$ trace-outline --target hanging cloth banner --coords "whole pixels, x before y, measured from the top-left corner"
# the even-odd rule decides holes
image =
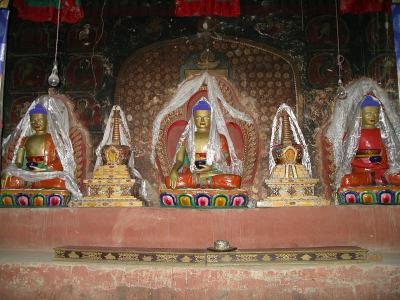
[[[236,17],[240,15],[240,0],[176,0],[176,16],[211,16],[211,15],[227,17]]]
[[[13,6],[18,10],[18,17],[22,19],[37,22],[52,22],[57,24],[58,12],[57,14],[59,0],[13,0]],[[76,23],[84,17],[84,15],[80,0],[61,0],[60,13],[60,22],[71,23]]]
[[[349,13],[354,14],[360,14],[372,12],[384,12],[391,13],[391,1],[389,0],[340,0],[340,13],[343,14]]]
[[[398,89],[399,101],[400,99],[400,0],[398,1],[393,1],[392,10],[393,29],[395,45],[396,58],[398,81]]]
[[[9,13],[9,10],[5,9],[0,9],[0,138],[1,140],[3,125],[3,106],[4,84],[5,64],[6,56],[6,49],[7,33]]]

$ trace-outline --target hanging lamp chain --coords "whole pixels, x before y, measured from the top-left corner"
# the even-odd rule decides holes
[[[55,49],[54,60],[54,65],[57,65],[58,46],[59,36],[60,18],[61,4],[61,0],[58,1],[57,19],[56,37]]]
[[[340,99],[345,99],[347,95],[347,92],[343,85],[342,76],[343,67],[344,59],[340,52],[340,45],[339,24],[339,19],[338,12],[339,8],[338,5],[337,0],[335,0],[335,7],[336,27],[337,48],[337,54],[336,61],[338,68],[338,78],[337,97]]]

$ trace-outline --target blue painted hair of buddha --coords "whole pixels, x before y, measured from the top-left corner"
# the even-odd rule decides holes
[[[207,102],[206,98],[202,97],[196,104],[193,108],[192,111],[194,112],[198,110],[206,110],[211,111],[211,108],[208,102]]]
[[[365,96],[361,103],[361,108],[368,107],[380,107],[380,102],[374,97],[370,95],[366,95],[368,96]]]
[[[29,115],[36,114],[42,114],[47,115],[48,113],[45,107],[40,103],[37,104],[33,107],[35,108],[33,108],[29,111]]]

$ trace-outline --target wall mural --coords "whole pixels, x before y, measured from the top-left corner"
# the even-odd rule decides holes
[[[93,97],[83,96],[73,96],[74,106],[73,110],[77,116],[81,124],[85,126],[89,129],[95,129],[101,127],[103,122],[102,117],[101,108],[100,106]]]
[[[336,20],[334,16],[321,16],[313,18],[309,21],[306,27],[305,31],[306,37],[308,44],[314,48],[319,49],[335,49],[337,46]],[[339,39],[341,47],[346,48],[348,43],[349,35],[349,30],[347,24],[343,20],[339,20],[339,26],[340,32]]]
[[[12,86],[14,89],[31,90],[35,90],[42,89],[45,87],[47,79],[46,74],[47,66],[46,61],[40,58],[26,57],[18,60],[14,66],[10,77],[12,78]]]

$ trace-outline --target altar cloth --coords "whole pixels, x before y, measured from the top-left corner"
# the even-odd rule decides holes
[[[315,262],[344,261],[359,262],[366,261],[368,250],[354,246],[298,248],[254,249],[240,249],[233,251],[212,251],[205,249],[136,248],[99,247],[66,246],[54,248],[54,260],[76,261],[140,263],[195,264],[205,265],[216,264],[281,263],[304,262]]]

